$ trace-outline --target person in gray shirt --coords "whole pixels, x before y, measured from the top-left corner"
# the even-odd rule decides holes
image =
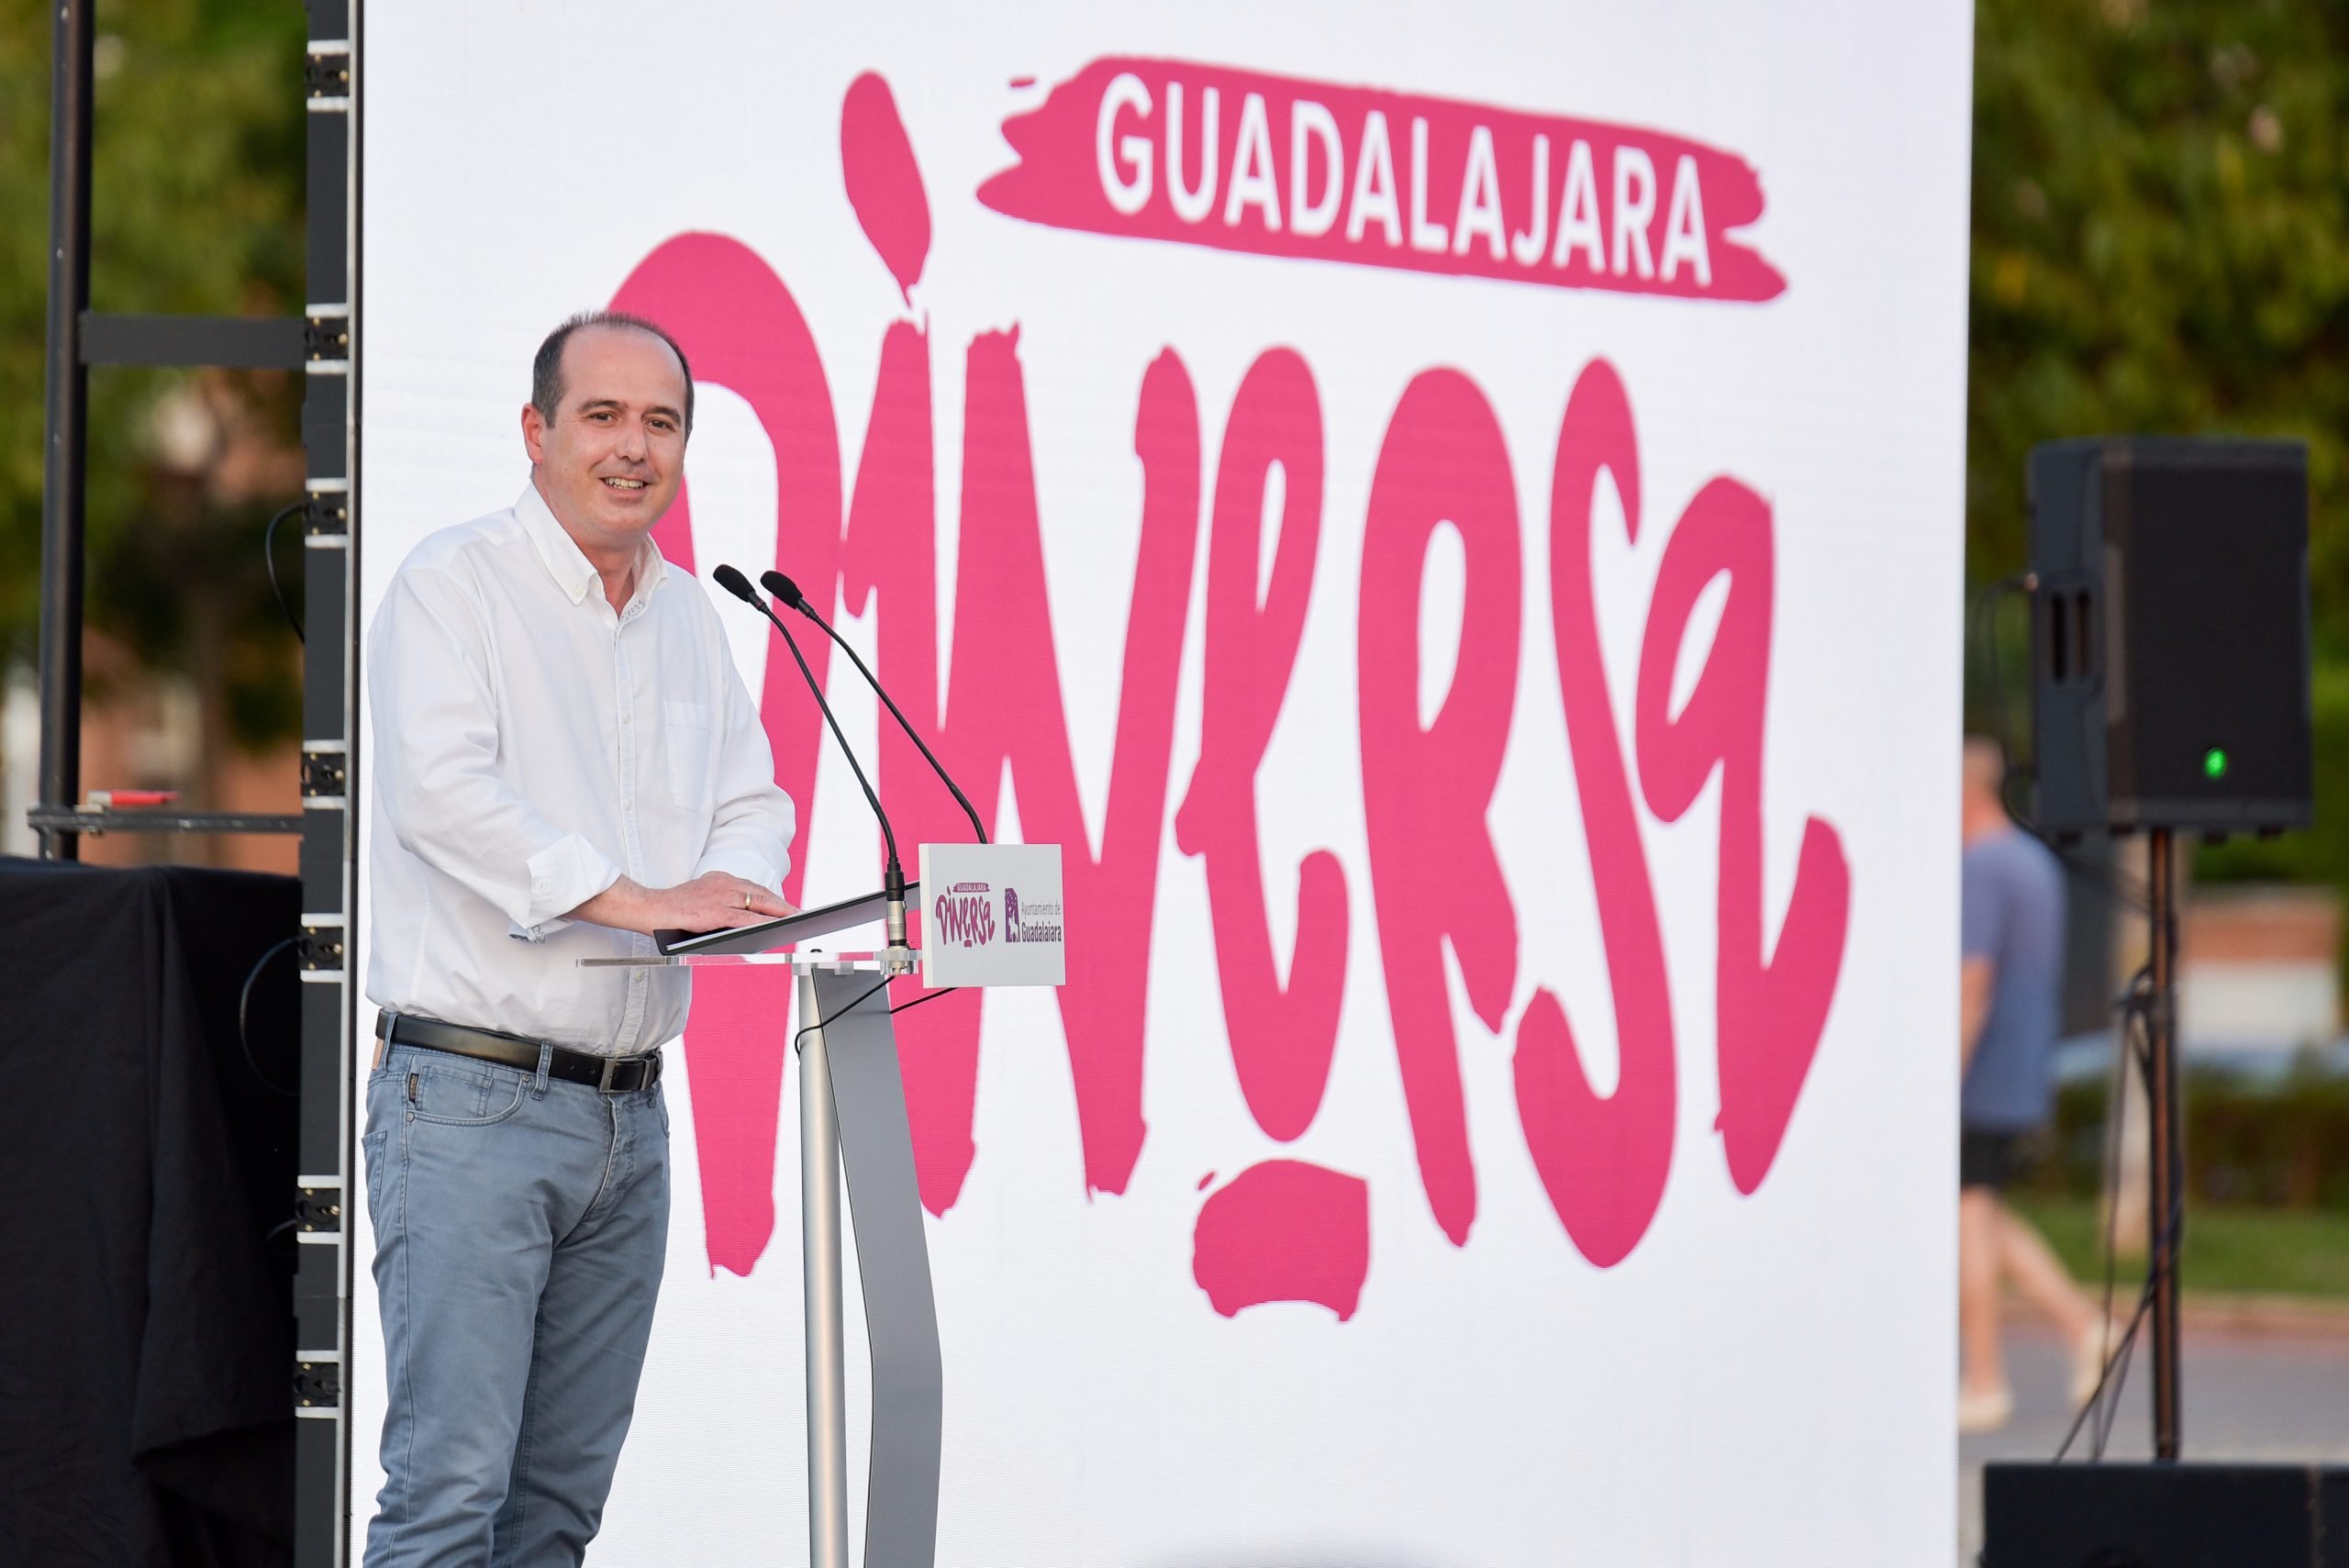
[[[2076,1285],[2039,1231],[2003,1203],[2002,1189],[2019,1173],[2053,1110],[2049,1057],[2059,1029],[2065,931],[2065,876],[2054,854],[2012,822],[2002,803],[2005,760],[1997,741],[1974,736],[1965,743],[1962,820],[1961,1101],[1959,1263],[1962,1367],[1958,1411],[1961,1432],[1992,1431],[2010,1418],[2014,1401],[2003,1365],[1999,1320],[2002,1275],[2042,1309],[2076,1350],[2072,1397],[2083,1401],[2095,1388],[2110,1335],[2102,1317]]]

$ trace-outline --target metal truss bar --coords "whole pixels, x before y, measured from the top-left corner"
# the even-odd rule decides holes
[[[298,317],[242,317],[85,313],[82,317],[82,361],[86,364],[277,369],[299,369],[306,361],[306,322]]]
[[[147,808],[79,810],[36,807],[28,812],[28,823],[36,831],[85,833],[95,837],[107,833],[215,833],[296,834],[302,830],[304,818],[299,815],[174,811]]]
[[[335,1224],[305,1227],[294,1296],[298,1341],[294,1568],[343,1568],[351,1561],[352,1421],[352,1208],[364,1180],[357,1157],[355,1062],[355,856],[357,613],[356,419],[358,83],[361,21],[357,0],[306,0],[309,27],[303,88],[306,101],[306,300],[301,363],[306,373],[300,422],[310,499],[305,513],[305,654],[300,869],[305,928],[298,1154],[302,1172],[295,1213],[316,1215],[323,1194],[332,1194]]]

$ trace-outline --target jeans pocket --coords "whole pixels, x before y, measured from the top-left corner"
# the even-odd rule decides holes
[[[363,1177],[371,1225],[380,1233],[384,1228],[381,1191],[383,1186],[386,1129],[378,1129],[368,1132],[362,1137]]]
[[[505,1068],[469,1069],[430,1064],[413,1067],[404,1082],[409,1114],[416,1120],[448,1126],[490,1126],[511,1118],[526,1099],[533,1076]]]

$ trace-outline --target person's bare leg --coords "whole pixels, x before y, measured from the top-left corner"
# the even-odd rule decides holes
[[[1972,1394],[1988,1394],[2007,1386],[1999,1334],[1998,1292],[2001,1209],[1995,1191],[1987,1187],[1961,1188],[1959,1224],[1959,1309],[1962,1360],[1961,1390]]]
[[[2068,1344],[2080,1345],[2098,1329],[2098,1313],[2087,1296],[2079,1289],[2038,1229],[1990,1195],[1996,1218],[1998,1256],[2008,1277],[2011,1278],[2020,1291],[2054,1322]]]

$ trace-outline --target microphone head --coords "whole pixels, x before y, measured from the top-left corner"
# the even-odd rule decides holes
[[[761,582],[778,601],[805,614],[813,615],[812,608],[794,582],[778,571],[769,570],[762,574]]]
[[[754,591],[742,573],[730,564],[721,563],[712,572],[713,580],[721,587],[741,600],[755,606],[758,603]]]

